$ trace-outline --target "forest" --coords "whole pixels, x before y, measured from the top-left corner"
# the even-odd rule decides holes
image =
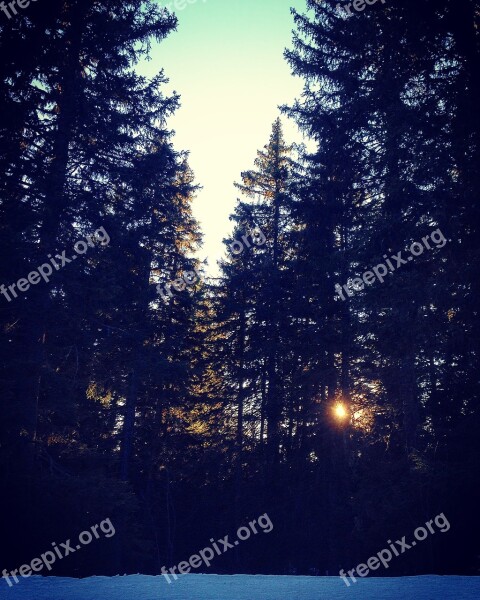
[[[251,147],[251,164],[238,164],[237,197],[223,257],[214,273],[197,256],[204,235],[191,209],[201,184],[190,165],[188,148],[179,148],[169,120],[180,109],[180,96],[165,91],[169,76],[158,63],[153,78],[141,74],[136,66],[150,55],[152,46],[176,34],[177,16],[153,0],[39,0],[10,17],[0,12],[0,290],[0,474],[2,486],[1,568],[12,569],[107,518],[116,530],[55,565],[54,575],[156,574],[263,514],[274,526],[217,558],[211,572],[298,575],[336,575],[442,513],[452,527],[394,559],[384,575],[479,574],[480,359],[480,293],[479,114],[480,2],[476,0],[386,0],[347,16],[336,0],[305,0],[304,10],[291,10],[292,38],[283,58],[304,89],[295,102],[282,106],[262,149]],[[294,123],[305,142],[292,142],[286,134],[286,122]]]

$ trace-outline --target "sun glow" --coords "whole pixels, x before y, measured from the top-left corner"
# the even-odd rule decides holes
[[[334,407],[334,414],[336,418],[340,420],[344,420],[348,415],[348,412],[344,404],[343,404],[339,402]]]

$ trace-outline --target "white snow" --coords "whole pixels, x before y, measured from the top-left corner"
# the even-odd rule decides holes
[[[0,581],[0,599],[21,600],[324,600],[480,600],[480,577],[443,576],[430,576],[387,578],[365,578],[347,587],[339,577],[320,577],[245,575],[228,576],[187,574],[169,585],[163,576],[147,576],[139,575],[108,577],[93,577],[82,579],[34,576],[22,579],[10,588],[5,580]]]

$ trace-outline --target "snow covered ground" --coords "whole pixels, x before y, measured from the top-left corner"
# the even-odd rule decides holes
[[[188,574],[168,585],[164,577],[143,576],[93,577],[80,580],[68,578],[34,576],[24,579],[10,588],[4,580],[0,581],[0,599],[21,600],[324,600],[480,600],[480,577],[434,576],[391,578],[365,578],[348,588],[339,577],[252,576],[244,575],[226,576]]]

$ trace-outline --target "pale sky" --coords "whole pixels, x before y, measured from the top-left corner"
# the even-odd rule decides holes
[[[291,102],[301,92],[302,80],[291,75],[289,66],[283,58],[284,49],[291,46],[293,20],[290,10],[291,5],[303,12],[305,0],[191,0],[177,0],[177,6],[185,6],[180,10],[174,10],[178,19],[178,29],[165,40],[152,48],[152,60],[141,68],[142,74],[153,75],[162,67],[170,81],[166,90],[176,90],[181,96],[181,107],[169,122],[169,128],[175,130],[175,148],[190,151],[189,163],[195,174],[196,182],[203,187],[193,205],[194,215],[199,222],[204,236],[204,244],[199,254],[200,258],[208,258],[209,272],[213,274],[216,270],[216,262],[224,253],[222,239],[233,229],[229,217],[235,207],[238,192],[233,185],[234,181],[240,181],[240,172],[252,168],[257,150],[267,144],[273,122],[279,114],[278,105]],[[287,143],[300,139],[295,125],[283,117]],[[167,6],[170,0],[159,0],[159,6]]]

